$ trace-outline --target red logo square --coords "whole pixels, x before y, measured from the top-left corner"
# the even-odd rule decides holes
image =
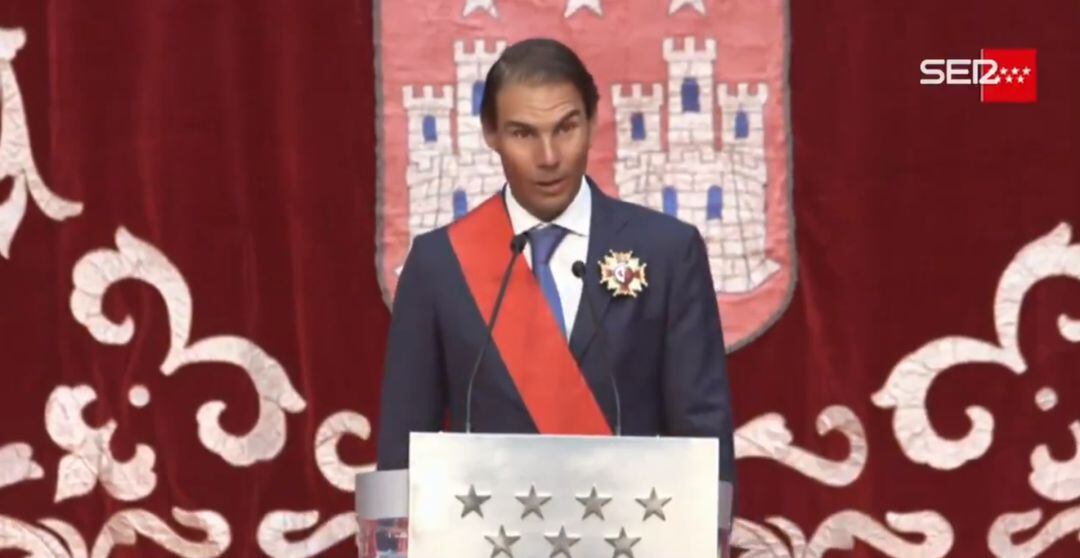
[[[995,75],[998,79],[998,84],[981,84],[981,100],[985,103],[1035,103],[1037,95],[1036,49],[982,49],[981,58],[985,60],[994,60],[997,64],[997,70]]]

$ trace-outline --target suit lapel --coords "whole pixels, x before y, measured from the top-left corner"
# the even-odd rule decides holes
[[[600,191],[591,178],[587,178],[589,186],[592,190],[592,212],[590,222],[588,254],[585,264],[585,276],[581,301],[579,303],[570,340],[570,349],[579,363],[583,361],[583,357],[595,336],[594,319],[590,316],[587,300],[591,300],[597,313],[596,321],[602,324],[612,299],[610,293],[605,290],[601,284],[599,263],[608,250],[615,249],[623,250],[630,247],[615,244],[619,230],[626,224],[627,218],[615,202]]]

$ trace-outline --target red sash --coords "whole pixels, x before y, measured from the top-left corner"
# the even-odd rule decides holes
[[[493,335],[494,343],[540,434],[611,435],[611,430],[568,345],[550,310],[539,286],[523,258],[515,263]],[[511,256],[510,243],[514,234],[501,195],[494,196],[449,227],[448,232],[451,245],[460,264],[471,295],[485,320],[489,320],[503,274]]]

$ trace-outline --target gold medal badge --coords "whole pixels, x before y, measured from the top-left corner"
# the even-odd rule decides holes
[[[601,284],[610,291],[614,297],[625,296],[635,297],[648,285],[645,273],[647,264],[641,262],[631,251],[623,252],[618,252],[611,250],[599,264],[601,275]]]

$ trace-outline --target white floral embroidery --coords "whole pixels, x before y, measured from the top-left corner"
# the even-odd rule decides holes
[[[316,462],[325,479],[341,491],[353,493],[356,474],[375,470],[375,463],[356,466],[348,465],[343,462],[337,452],[337,445],[345,435],[350,434],[366,441],[370,438],[371,427],[367,417],[351,411],[341,411],[326,419],[320,427],[316,435],[315,446]]]
[[[754,458],[765,458],[778,462],[822,483],[832,486],[845,486],[855,481],[864,469],[868,454],[867,442],[865,432],[859,420],[849,408],[841,406],[831,406],[822,411],[816,423],[818,433],[823,436],[833,431],[839,431],[847,438],[850,448],[849,455],[845,460],[837,462],[817,456],[792,444],[792,434],[787,428],[783,417],[776,413],[770,413],[756,418],[739,427],[735,433],[735,454],[737,459]]]
[[[197,413],[199,439],[205,447],[235,466],[248,466],[260,461],[269,461],[279,454],[286,441],[285,413],[299,413],[305,409],[306,403],[293,387],[283,367],[260,347],[243,337],[221,335],[189,343],[192,315],[192,300],[189,288],[179,270],[158,249],[119,228],[115,240],[118,250],[95,250],[82,257],[73,270],[74,289],[71,296],[71,309],[74,316],[99,342],[117,345],[128,344],[134,333],[134,323],[129,315],[118,324],[112,322],[103,314],[102,303],[105,292],[113,285],[125,279],[138,279],[156,288],[165,301],[170,327],[170,347],[160,370],[167,376],[188,365],[199,363],[226,363],[245,370],[258,393],[259,415],[255,426],[241,436],[231,435],[220,426],[220,416],[227,407],[223,401],[211,401],[202,405]]]
[[[846,510],[834,514],[821,523],[808,542],[799,527],[789,520],[781,517],[767,518],[767,522],[775,527],[791,541],[790,546],[765,526],[737,518],[731,540],[732,547],[744,550],[740,558],[819,558],[829,550],[852,550],[857,539],[887,556],[900,557],[940,558],[946,555],[954,543],[953,529],[938,512],[926,511],[907,513],[886,513],[887,528],[861,512]],[[895,533],[921,535],[921,542],[913,543]]]
[[[344,512],[333,517],[307,538],[294,542],[285,539],[286,535],[293,535],[294,540],[297,532],[312,528],[318,523],[320,515],[317,510],[298,512],[278,510],[267,514],[260,523],[258,537],[260,549],[274,558],[305,558],[315,556],[355,535],[358,528],[355,515],[351,512]],[[366,464],[357,466],[344,464],[337,451],[338,442],[346,435],[353,435],[365,441],[370,438],[371,427],[367,417],[351,411],[340,411],[324,420],[316,434],[315,455],[318,467],[328,482],[343,492],[353,493],[355,476],[360,473],[375,470],[375,464]]]
[[[136,544],[139,534],[175,555],[187,558],[215,558],[222,555],[231,545],[231,531],[227,522],[220,514],[212,511],[188,511],[173,507],[172,515],[179,524],[206,534],[204,541],[190,541],[179,535],[161,519],[146,510],[132,509],[118,512],[110,518],[100,532],[89,554],[85,542],[76,528],[64,521],[51,518],[40,520],[45,529],[0,514],[0,549],[14,549],[28,552],[32,558],[107,558],[116,546]]]
[[[985,454],[993,439],[994,419],[988,410],[980,406],[970,406],[965,410],[972,424],[967,434],[956,440],[941,437],[930,422],[926,406],[927,394],[937,378],[962,363],[988,363],[997,364],[1015,374],[1025,373],[1027,366],[1019,350],[1018,337],[1019,316],[1025,295],[1036,283],[1051,277],[1062,276],[1080,280],[1080,244],[1070,244],[1071,230],[1067,224],[1060,224],[1053,231],[1029,244],[1019,251],[1000,279],[993,307],[997,336],[997,344],[961,336],[946,336],[931,341],[905,357],[894,367],[882,388],[872,396],[873,403],[882,409],[893,409],[893,430],[905,455],[915,463],[925,464],[937,469],[952,470]],[[1072,341],[1080,341],[1080,328],[1075,320],[1063,315],[1057,321],[1063,337]]]
[[[156,456],[152,448],[144,444],[137,444],[134,457],[125,463],[115,460],[110,449],[110,442],[117,428],[116,421],[110,420],[103,427],[95,429],[86,424],[82,417],[83,410],[97,398],[93,388],[84,385],[74,387],[62,386],[55,388],[47,401],[45,413],[45,425],[50,438],[61,448],[68,451],[59,461],[55,499],[58,502],[70,498],[87,494],[100,482],[109,494],[120,500],[132,501],[145,497],[156,487],[157,477],[154,471]]]
[[[1004,514],[995,520],[988,533],[988,546],[993,555],[1000,558],[1031,558],[1041,554],[1056,542],[1070,535],[1080,532],[1080,505],[1060,512],[1027,541],[1020,544],[1013,544],[1013,536],[1037,526],[1042,519],[1042,513],[1039,509],[1021,513],[1010,513]],[[1072,541],[1073,555],[1076,551],[1076,543]]]
[[[32,459],[33,450],[28,443],[17,442],[8,444],[0,447],[0,488],[14,485],[28,480],[44,478],[44,471],[40,465]]]
[[[1080,498],[1080,421],[1074,421],[1070,426],[1070,430],[1073,436],[1075,448],[1072,459],[1065,461],[1057,461],[1052,458],[1048,446],[1040,445],[1033,452],[1031,456],[1032,471],[1029,477],[1030,484],[1037,493],[1050,500],[1058,502],[1066,502]]]
[[[260,549],[273,558],[304,558],[316,556],[356,534],[358,528],[356,516],[351,512],[340,513],[321,526],[311,536],[297,542],[286,540],[286,535],[294,535],[298,532],[309,529],[318,523],[320,515],[317,510],[302,512],[276,511],[265,515],[258,528],[258,541]]]
[[[24,216],[27,202],[27,192],[44,214],[54,221],[61,221],[80,214],[83,208],[81,203],[69,201],[56,195],[45,185],[35,164],[30,142],[23,101],[12,63],[18,51],[25,45],[26,37],[22,29],[0,28],[0,93],[2,97],[2,114],[0,118],[0,180],[11,176],[13,185],[9,198],[0,204],[0,257],[10,258],[11,244]]]

